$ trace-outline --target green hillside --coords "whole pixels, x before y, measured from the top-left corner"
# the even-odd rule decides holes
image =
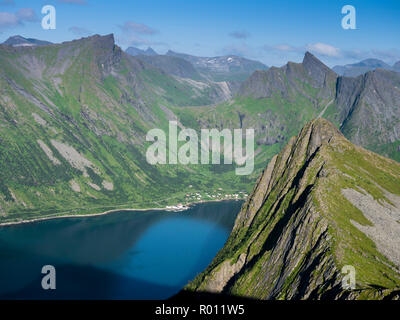
[[[259,299],[367,299],[398,298],[400,293],[400,271],[399,238],[392,235],[398,234],[400,230],[400,164],[352,144],[328,121],[321,119],[308,123],[298,137],[292,139],[279,155],[274,158],[259,178],[253,191],[238,216],[233,230],[225,246],[218,254],[208,268],[186,287],[187,291],[213,292]],[[355,267],[356,286],[352,291],[342,287],[342,267],[348,265]]]

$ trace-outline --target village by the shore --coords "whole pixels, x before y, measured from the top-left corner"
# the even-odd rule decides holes
[[[189,192],[185,195],[185,199],[184,203],[180,203],[176,205],[166,206],[166,210],[171,211],[184,211],[190,208],[191,204],[214,201],[235,200],[241,200],[246,199],[248,195],[246,192],[242,191],[235,193],[228,193],[224,192],[222,188],[218,188],[212,192]],[[190,185],[189,188],[193,188]]]

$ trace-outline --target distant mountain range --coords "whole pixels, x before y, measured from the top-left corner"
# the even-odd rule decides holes
[[[150,56],[154,56],[159,55],[150,47],[149,47],[145,50],[140,49],[135,47],[130,47],[126,49],[126,53],[127,53],[133,56],[144,55]]]
[[[126,52],[145,63],[161,70],[167,74],[177,78],[180,82],[196,81],[190,84],[203,88],[208,87],[213,100],[217,103],[232,98],[236,93],[239,88],[241,83],[255,71],[269,69],[264,64],[236,56],[228,56],[209,58],[193,56],[169,51],[164,55],[159,55],[151,48],[143,50],[133,47],[129,47]]]
[[[233,55],[214,57],[199,57],[181,53],[179,53],[169,50],[165,55],[181,58],[192,63],[195,68],[201,73],[205,74],[215,81],[226,80],[244,80],[252,73],[257,70],[268,70],[267,66],[260,62]]]
[[[356,77],[365,73],[379,68],[382,69],[400,72],[400,61],[391,66],[384,62],[378,59],[367,59],[360,62],[352,64],[341,66],[337,66],[333,67],[333,71],[334,71],[339,75],[350,77]]]
[[[51,42],[40,40],[35,39],[31,38],[25,38],[19,35],[15,35],[17,36],[13,36],[7,39],[3,44],[16,47],[21,46],[40,46],[52,44]]]
[[[146,50],[131,47],[126,50],[127,53],[140,58],[151,64],[155,65],[170,74],[177,75],[185,75],[195,80],[200,79],[219,82],[226,81],[234,82],[243,81],[256,70],[265,70],[269,68],[260,62],[232,55],[216,57],[198,57],[186,54],[174,52],[170,50],[164,55],[158,55],[153,49],[149,48]],[[175,69],[173,66],[179,66]],[[193,69],[197,71],[194,73]]]

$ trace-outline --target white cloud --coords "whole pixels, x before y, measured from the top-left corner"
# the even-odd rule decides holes
[[[29,8],[20,8],[16,13],[4,12],[0,12],[0,29],[15,27],[19,25],[21,25],[25,22],[31,22],[38,21],[38,19],[33,9]]]
[[[122,31],[126,33],[132,33],[144,35],[153,35],[157,33],[158,32],[154,29],[144,24],[138,23],[131,21],[127,21],[121,26],[119,26]]]
[[[320,55],[331,57],[340,57],[341,55],[341,50],[331,45],[323,43],[316,43],[314,44],[308,44],[306,47],[307,50]]]

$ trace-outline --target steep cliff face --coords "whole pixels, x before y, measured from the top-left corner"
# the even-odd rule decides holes
[[[396,160],[400,161],[400,154],[398,150],[400,143],[400,74],[395,72],[381,69],[376,69],[356,78],[338,77],[336,95],[333,106],[326,116],[330,120],[337,124],[346,137],[352,142],[373,151]]]
[[[185,288],[190,291],[221,293],[259,299],[368,299],[399,298],[400,276],[400,164],[353,145],[328,120],[318,119],[306,125],[297,138],[292,138],[280,154],[274,157],[260,177],[253,191],[239,213],[233,231],[226,244],[207,269]],[[342,286],[343,275],[341,271],[344,265],[354,266],[356,273],[356,289],[346,291]]]
[[[387,145],[393,144],[397,146],[400,139],[400,74],[395,72],[380,69],[370,72],[353,80],[345,80],[340,83],[338,93],[338,105],[340,110],[344,110],[348,112],[342,123],[341,130],[349,140],[356,144],[364,146],[371,150],[393,157],[389,149],[385,152],[381,152],[381,147]],[[353,86],[344,87],[347,82],[353,82]],[[347,94],[343,94],[345,90]]]

